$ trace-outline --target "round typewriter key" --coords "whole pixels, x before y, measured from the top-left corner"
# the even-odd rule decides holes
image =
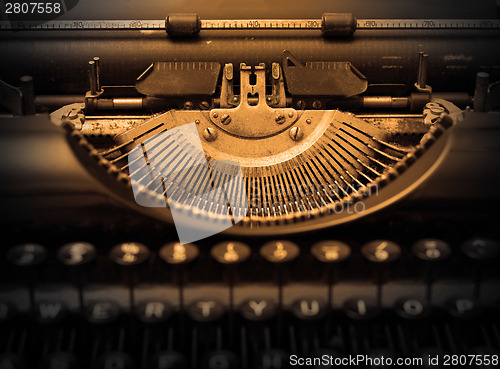
[[[16,311],[16,310],[9,302],[1,301],[0,302],[0,323],[7,320],[11,318],[15,315]]]
[[[92,244],[84,242],[74,242],[63,245],[59,250],[57,255],[60,262],[68,266],[78,266],[88,264],[96,258],[97,253],[95,248]]]
[[[353,299],[347,300],[344,304],[343,309],[346,315],[351,318],[357,320],[370,319],[376,317],[380,311],[374,299],[358,298]]]
[[[30,244],[23,244],[15,246],[9,251],[7,255],[7,259],[12,263],[18,266],[32,266],[37,265],[41,263],[45,260],[47,254],[46,249],[42,246],[38,244]]]
[[[385,240],[375,240],[369,242],[362,246],[361,251],[362,255],[368,260],[375,263],[388,263],[396,260],[400,257],[401,253],[401,247],[397,244],[391,241]]]
[[[188,367],[187,361],[185,357],[181,353],[174,351],[164,351],[157,354],[157,356],[153,359],[151,365],[147,368],[156,369],[187,369]]]
[[[275,317],[278,310],[276,305],[272,301],[260,299],[249,299],[241,304],[239,311],[242,316],[246,319],[250,321],[264,321],[269,320]]]
[[[165,262],[169,264],[185,264],[190,262],[194,260],[199,254],[199,250],[197,246],[193,244],[189,243],[185,244],[184,245],[178,242],[174,242],[163,246],[159,251],[159,255],[161,259]]]
[[[47,369],[76,369],[80,368],[78,360],[73,354],[65,352],[58,352],[51,355],[48,359],[45,366],[42,368]]]
[[[429,308],[427,304],[417,299],[401,299],[396,302],[395,307],[396,314],[405,319],[420,319],[426,317],[429,313]]]
[[[244,243],[240,242],[232,241],[227,241],[216,244],[211,250],[211,256],[218,262],[222,264],[234,264],[243,262],[249,258],[251,254],[251,250],[249,246]]]
[[[477,317],[481,311],[478,301],[472,298],[463,297],[465,298],[455,298],[447,301],[446,306],[448,313],[452,316],[456,318],[465,319]]]
[[[299,299],[292,304],[291,311],[295,317],[301,320],[315,320],[323,318],[327,313],[328,309],[328,305],[325,301],[318,299]]]
[[[225,308],[223,304],[216,300],[199,300],[194,302],[189,306],[187,310],[189,315],[194,321],[203,322],[211,322],[217,320],[223,316],[225,312]]]
[[[126,243],[119,244],[112,248],[109,255],[111,260],[120,265],[126,266],[133,265],[137,265],[142,263],[148,259],[150,255],[150,251],[146,246],[140,243],[130,242]]]
[[[466,256],[472,259],[479,260],[490,260],[496,258],[500,256],[500,242],[488,239],[482,238],[473,238],[466,241],[462,244],[462,250]]]
[[[0,354],[0,368],[17,369],[24,369],[26,368],[24,360],[22,358],[15,354]]]
[[[271,241],[263,245],[260,250],[260,255],[265,259],[270,262],[275,263],[284,263],[289,262],[297,258],[300,252],[299,247],[294,243],[290,241],[282,240],[275,241]]]
[[[340,241],[332,240],[327,240],[316,243],[311,247],[311,252],[314,257],[321,262],[328,263],[336,263],[341,262],[347,259],[351,254],[351,249],[347,244]]]
[[[139,320],[146,323],[155,323],[162,322],[166,320],[171,316],[173,312],[173,308],[168,302],[164,301],[146,301],[148,302],[143,302],[136,306],[135,312]]]
[[[48,301],[42,301],[36,304],[35,311],[35,316],[37,321],[41,323],[51,323],[58,322],[63,320],[67,317],[68,313],[67,306],[63,302],[55,301],[54,302]]]
[[[436,261],[446,259],[451,253],[451,249],[449,245],[445,242],[441,240],[435,239],[423,239],[418,241],[413,245],[412,250],[413,252],[419,259],[427,261]]]
[[[114,352],[110,352],[103,355],[100,360],[100,364],[97,368],[107,369],[112,368],[127,369],[131,369],[136,368],[132,359],[127,353],[119,351]]]
[[[213,351],[208,354],[204,359],[204,364],[203,368],[210,369],[236,369],[240,368],[239,361],[238,357],[230,351],[222,350],[216,350],[218,351]]]
[[[120,309],[116,303],[109,301],[94,301],[90,302],[85,306],[84,313],[88,321],[92,323],[98,324],[102,324],[109,323],[115,321],[119,317],[120,313]]]
[[[257,368],[262,369],[287,368],[289,367],[290,355],[286,352],[282,350],[276,349],[268,349],[259,356],[257,364]]]

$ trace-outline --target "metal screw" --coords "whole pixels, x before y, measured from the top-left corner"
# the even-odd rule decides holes
[[[210,142],[215,140],[216,139],[218,134],[216,130],[215,129],[211,127],[207,127],[203,132],[203,136],[205,139],[205,140]]]
[[[218,113],[217,112],[213,112],[212,116],[214,117],[212,118],[217,118],[218,117]]]
[[[292,127],[289,132],[290,136],[293,141],[299,141],[301,140],[303,136],[303,131],[299,128],[301,127]]]
[[[322,105],[321,101],[317,100],[315,100],[312,105],[314,109],[321,109]]]
[[[278,113],[275,118],[276,123],[278,124],[282,124],[286,121],[286,117],[281,113]]]
[[[431,113],[436,114],[434,115],[439,115],[445,111],[446,110],[442,107],[438,106],[439,107],[433,107],[430,109]]]
[[[291,119],[294,115],[293,111],[290,111],[288,114],[288,115]]]
[[[234,96],[233,99],[234,102],[237,102],[238,101],[238,97],[236,96]]]
[[[309,118],[307,118],[306,121],[307,124],[311,124],[311,119]]]
[[[221,118],[221,122],[225,125],[229,125],[227,124],[231,123],[231,117],[227,114],[223,114]]]
[[[300,100],[296,102],[298,103],[296,104],[298,109],[304,110],[306,106],[306,102],[304,100]]]
[[[193,107],[193,103],[190,101],[186,101],[184,104],[184,109],[189,110],[191,110]]]
[[[195,122],[195,124],[200,124],[200,120],[198,119],[196,119]]]
[[[208,110],[210,108],[210,104],[206,101],[202,101],[201,103],[200,101],[199,108],[202,110]]]

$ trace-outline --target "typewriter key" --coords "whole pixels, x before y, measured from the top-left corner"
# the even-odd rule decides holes
[[[314,257],[321,262],[328,263],[336,263],[341,262],[345,260],[351,255],[351,251],[350,247],[346,244],[340,241],[330,240],[326,240],[317,243],[312,246],[311,252]]]
[[[246,319],[250,321],[264,321],[269,320],[275,317],[277,313],[278,309],[276,305],[272,301],[261,299],[251,299],[242,303],[239,309],[240,314]]]
[[[292,304],[291,311],[295,317],[301,320],[315,320],[323,318],[327,314],[328,308],[328,304],[324,301],[316,299],[299,299]]]
[[[300,250],[298,246],[294,243],[290,241],[282,240],[278,240],[269,242],[263,245],[260,250],[260,255],[265,259],[270,262],[275,263],[284,263],[292,261],[298,257]]]
[[[15,315],[16,311],[15,307],[10,303],[4,301],[0,301],[0,323],[7,320],[11,318]]]
[[[95,247],[92,244],[84,242],[74,242],[63,245],[59,250],[57,255],[60,262],[68,266],[79,266],[87,264],[94,260],[97,254]]]
[[[134,242],[130,242],[128,243],[123,243],[115,246],[110,252],[110,259],[114,261],[115,263],[120,265],[125,266],[137,265],[142,263],[148,259],[150,255],[149,249],[144,245],[140,243]]]
[[[216,244],[211,251],[211,256],[218,262],[222,264],[234,264],[243,262],[249,258],[251,254],[251,250],[249,246],[241,242],[227,241]]]
[[[197,246],[190,243],[186,244],[182,244],[177,242],[173,242],[163,246],[159,251],[159,255],[162,260],[168,264],[186,264],[196,259],[199,254],[199,250]]]
[[[117,304],[111,301],[94,301],[90,302],[85,306],[84,313],[86,317],[89,322],[97,324],[101,324],[110,323],[114,321],[119,317],[120,313],[120,309]]]
[[[77,358],[73,354],[65,352],[58,352],[53,354],[48,358],[44,369],[76,369],[80,368],[79,362]]]
[[[68,313],[67,306],[63,302],[55,301],[42,301],[37,304],[35,310],[35,317],[38,322],[43,323],[51,323],[58,322],[63,320],[67,317]]]
[[[405,319],[420,319],[425,317],[429,315],[430,309],[426,303],[417,299],[401,299],[396,302],[395,307],[395,311],[397,315]]]
[[[468,319],[477,317],[481,314],[481,309],[479,304],[477,300],[468,297],[460,298],[460,297],[451,299],[446,303],[446,309],[450,315],[456,318],[463,319]]]
[[[401,253],[401,247],[397,244],[391,241],[385,240],[376,240],[367,243],[361,247],[361,251],[362,255],[368,260],[375,263],[388,263],[392,262],[396,260],[400,257]]]
[[[445,259],[451,254],[451,249],[449,245],[445,242],[441,240],[435,239],[423,239],[418,241],[413,245],[412,250],[413,252],[419,259],[427,261],[437,261]]]
[[[240,368],[239,361],[238,357],[230,351],[224,350],[217,350],[219,351],[214,351],[210,353],[205,357],[204,362],[204,368],[209,369],[236,369]]]
[[[473,238],[466,241],[462,244],[462,250],[466,256],[472,259],[479,260],[489,260],[500,257],[500,242],[492,240],[483,238]]]
[[[217,320],[223,316],[225,312],[225,308],[223,304],[216,300],[199,300],[192,303],[187,309],[188,314],[194,321],[201,322],[211,322]]]
[[[32,266],[37,265],[41,263],[45,260],[46,256],[46,249],[42,246],[38,244],[22,244],[12,247],[14,248],[10,249],[7,255],[7,259],[12,263],[18,266]]]
[[[357,320],[370,319],[375,317],[379,314],[380,310],[378,306],[377,302],[371,299],[361,298],[353,298],[355,299],[350,299],[345,302],[343,309],[346,315],[351,318]]]
[[[155,323],[162,322],[166,320],[171,316],[173,312],[173,308],[168,302],[164,301],[147,301],[139,304],[135,309],[136,315],[140,321],[147,323]]]
[[[102,356],[100,360],[100,364],[98,368],[101,369],[117,368],[122,369],[131,369],[136,368],[132,359],[127,353],[119,351],[115,352],[110,352]]]
[[[159,353],[153,360],[149,368],[154,369],[188,369],[188,364],[186,359],[181,353],[173,351],[164,351]]]

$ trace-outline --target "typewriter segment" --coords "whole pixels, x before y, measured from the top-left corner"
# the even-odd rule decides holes
[[[21,20],[21,14],[5,15],[0,21],[0,185],[2,246],[0,250],[0,369],[270,369],[313,368],[497,368],[500,360],[500,190],[500,3],[495,0],[446,0],[417,2],[410,0],[291,0],[65,1],[62,14],[45,19]]]
[[[138,102],[132,99],[105,99],[106,88],[99,89],[99,57],[90,62],[91,89],[86,96],[86,106],[66,107],[60,120],[61,110],[52,114],[54,120],[63,124],[70,130],[76,145],[84,147],[88,155],[99,157],[95,162],[110,174],[104,182],[115,194],[117,186],[137,186],[133,196],[149,198],[156,206],[138,208],[129,196],[124,200],[137,209],[162,220],[172,221],[169,207],[173,206],[189,214],[201,214],[217,220],[226,211],[241,219],[229,232],[256,234],[276,234],[317,228],[342,223],[390,204],[402,193],[401,188],[386,192],[386,196],[378,197],[378,191],[400,176],[433,145],[458,116],[460,109],[450,102],[439,98],[432,100],[425,78],[426,54],[421,52],[418,88],[421,92],[408,98],[358,97],[369,87],[366,79],[350,62],[300,62],[289,51],[284,51],[282,63],[273,63],[267,72],[264,62],[252,67],[243,63],[239,66],[239,79],[234,65],[203,62],[155,62],[137,79],[136,90],[147,96]],[[168,179],[166,175],[158,182],[148,176],[132,175],[146,171],[158,157],[171,164],[191,182],[203,177],[203,168],[191,170],[198,160],[185,155],[195,150],[191,140],[161,141],[152,146],[157,152],[148,151],[144,143],[149,139],[194,122],[202,144],[204,154],[209,163],[220,160],[229,161],[241,167],[243,178],[230,190],[233,197],[241,188],[247,201],[239,201],[237,205],[227,203],[225,210],[214,205],[221,201],[215,194],[209,201],[184,188],[173,190],[178,176]],[[139,106],[149,99],[156,99],[156,104],[168,104],[169,98],[204,94],[209,101],[200,101],[195,108],[193,101],[185,101],[180,108],[148,116],[120,120],[121,129],[113,118],[91,116],[101,109]],[[338,109],[324,109],[329,105],[353,97],[369,107],[407,106],[415,100],[425,108],[425,119],[417,115],[403,115],[394,119],[381,115],[358,116]],[[432,164],[442,153],[437,149],[428,165],[412,175],[415,182],[429,171]],[[132,170],[129,155],[138,145],[142,147],[143,160],[136,159]],[[113,137],[113,143],[96,149],[92,143],[104,135]],[[371,201],[365,205],[365,200],[374,195]],[[176,195],[167,196],[168,189]]]

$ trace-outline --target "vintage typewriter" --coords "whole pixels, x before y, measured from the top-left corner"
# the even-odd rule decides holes
[[[0,251],[0,368],[276,369],[294,367],[497,367],[500,353],[500,237],[499,233],[500,131],[500,22],[497,2],[443,1],[439,2],[291,1],[138,2],[43,2],[43,11],[62,14],[30,19],[22,16],[24,5],[4,2],[4,18],[1,23],[0,150],[2,247]],[[223,163],[218,182],[211,177],[211,190],[232,183],[225,193],[246,190],[243,200],[202,197],[194,188],[217,169],[215,163]],[[152,174],[160,155],[169,156],[179,169],[169,178]],[[193,136],[153,141],[183,127],[189,127]],[[192,158],[199,142],[202,148],[201,163]],[[181,242],[180,222],[186,239],[196,233],[198,239]]]

